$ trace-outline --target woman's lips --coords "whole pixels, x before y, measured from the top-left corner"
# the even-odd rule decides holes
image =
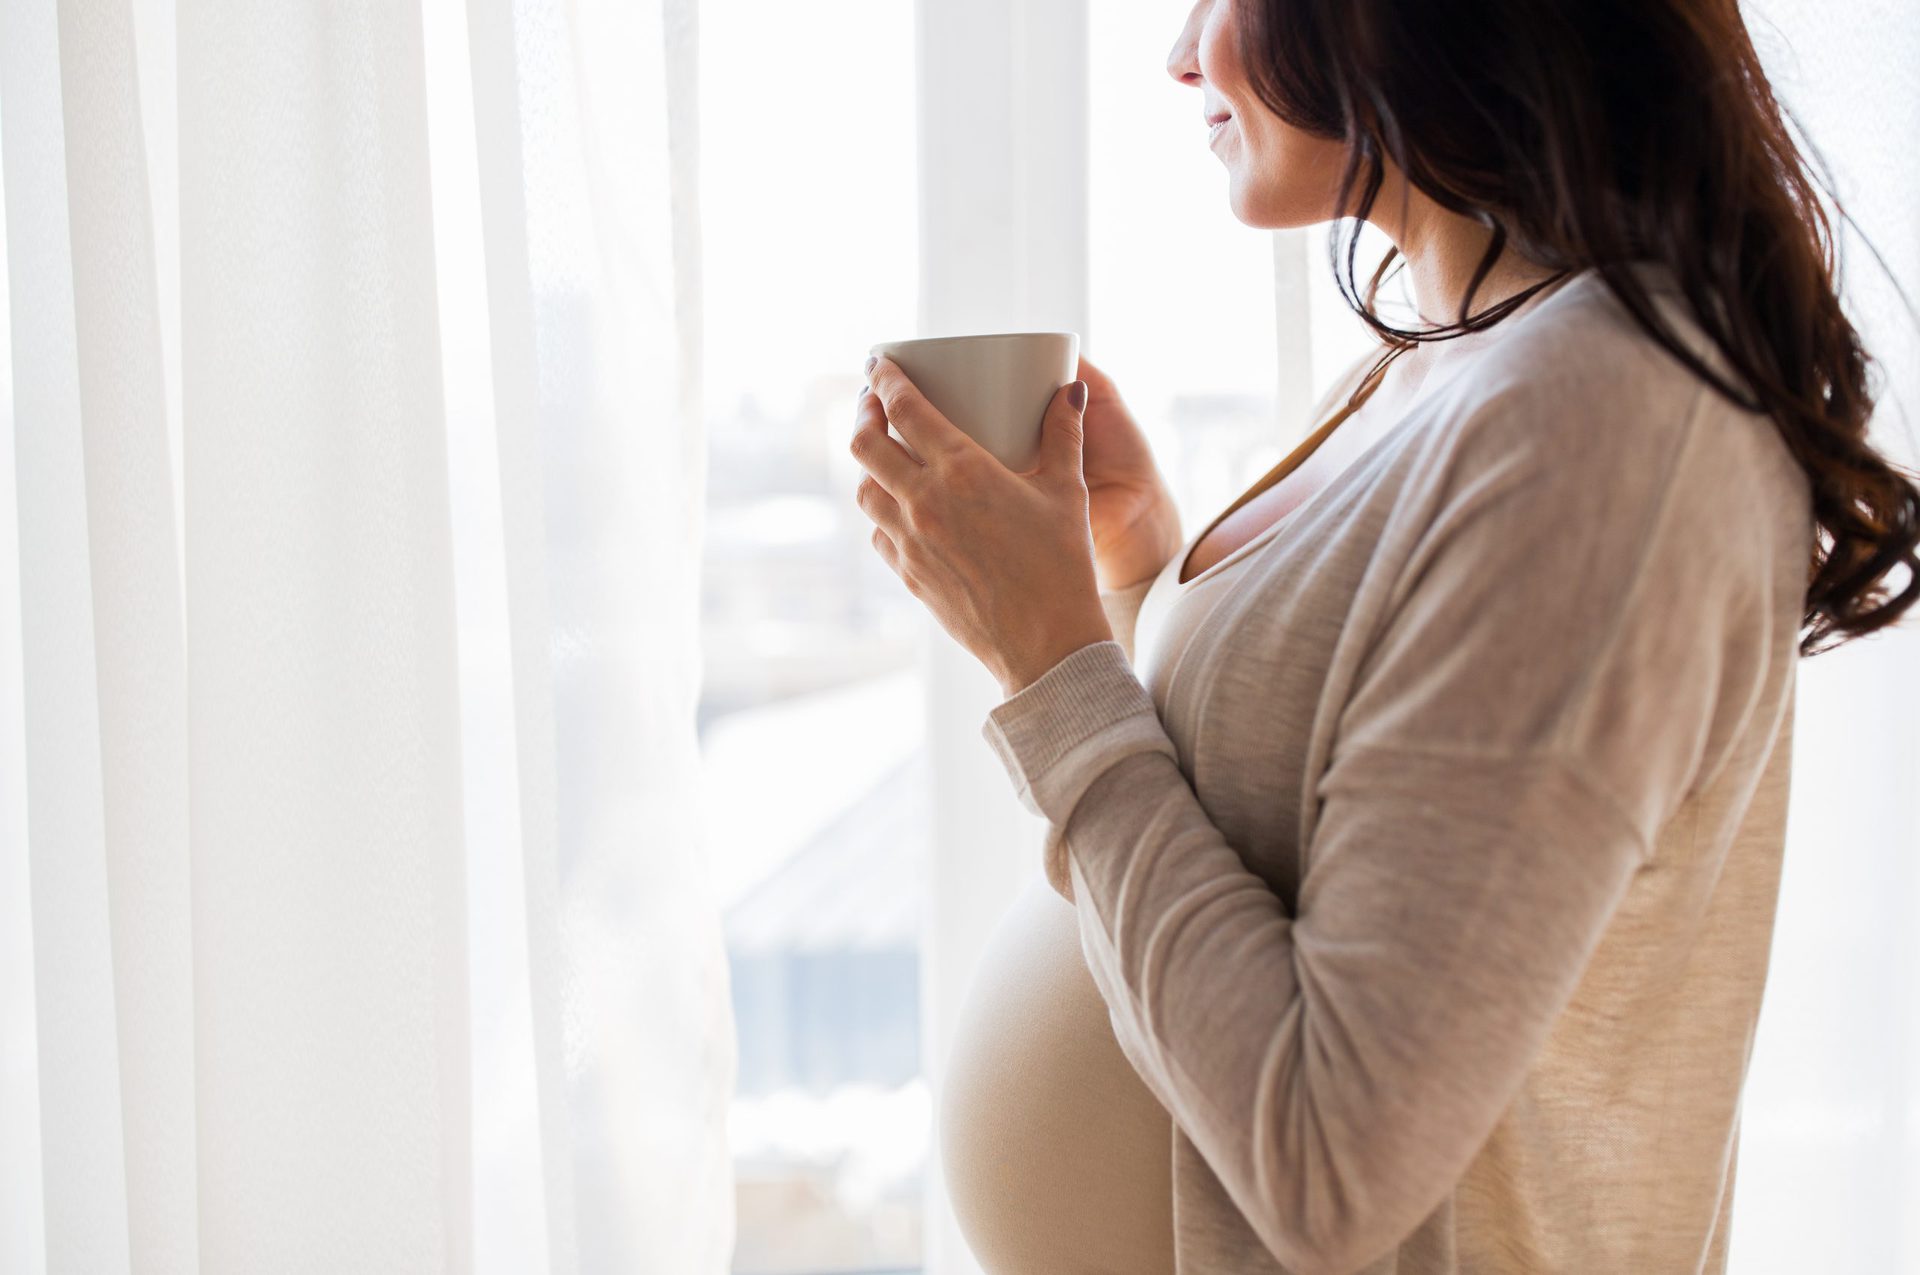
[[[1208,143],[1211,147],[1224,132],[1231,120],[1231,116],[1220,119],[1212,125],[1208,135]]]

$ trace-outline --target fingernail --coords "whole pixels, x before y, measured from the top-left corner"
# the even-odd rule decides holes
[[[1075,380],[1069,390],[1069,403],[1078,412],[1084,408],[1087,396],[1087,384],[1082,380]]]
[[[857,393],[856,397],[856,401],[863,400],[870,389],[870,385],[863,384]]]
[[[865,372],[870,375],[878,360],[878,356],[872,356],[866,361],[865,368]]]

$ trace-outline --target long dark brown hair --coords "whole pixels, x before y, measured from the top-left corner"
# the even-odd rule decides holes
[[[1329,240],[1339,286],[1348,303],[1395,349],[1478,330],[1502,319],[1540,288],[1573,271],[1594,268],[1629,314],[1664,348],[1733,402],[1769,417],[1810,480],[1816,528],[1799,650],[1810,655],[1893,623],[1920,594],[1920,486],[1868,443],[1870,358],[1838,299],[1837,248],[1819,184],[1788,128],[1734,0],[1233,0],[1236,30],[1252,88],[1284,122],[1347,145],[1337,206],[1354,219]],[[1388,252],[1363,293],[1353,272],[1360,227],[1383,187],[1385,158],[1440,206],[1473,218],[1492,232],[1454,323],[1409,331],[1380,318],[1374,298],[1395,254]],[[1653,261],[1669,269],[1693,314],[1735,374],[1724,378],[1689,351],[1663,321],[1632,265]],[[1473,296],[1507,248],[1555,273],[1547,280],[1474,314]],[[1888,577],[1903,564],[1908,577],[1897,593]]]

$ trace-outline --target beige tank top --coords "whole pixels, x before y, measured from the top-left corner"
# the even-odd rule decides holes
[[[939,1138],[947,1191],[964,1236],[988,1275],[1172,1275],[1171,1119],[1117,1046],[1104,1003],[1084,962],[1074,908],[1036,873],[990,937],[963,1005],[942,1091]],[[1188,639],[1228,588],[1232,570],[1287,521],[1285,514],[1187,581],[1177,579],[1195,549],[1226,517],[1294,471],[1378,387],[1384,364],[1349,401],[1180,549],[1150,586],[1135,627],[1135,669],[1160,704]]]

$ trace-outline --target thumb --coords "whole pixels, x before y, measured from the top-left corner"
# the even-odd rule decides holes
[[[1084,408],[1087,398],[1087,383],[1083,380],[1075,380],[1057,392],[1049,407],[1043,422],[1042,469],[1078,473],[1081,464]]]

